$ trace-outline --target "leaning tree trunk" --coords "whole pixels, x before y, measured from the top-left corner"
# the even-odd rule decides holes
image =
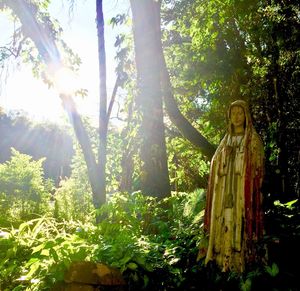
[[[82,150],[86,164],[88,173],[89,180],[91,185],[93,196],[93,203],[95,208],[99,208],[103,204],[105,203],[105,196],[102,195],[102,187],[101,182],[98,176],[98,169],[94,153],[93,152],[91,144],[90,139],[82,121],[80,115],[79,115],[73,100],[70,96],[66,95],[60,95],[64,108],[68,114],[70,122],[73,126],[76,136]]]
[[[162,64],[161,71],[161,75],[163,87],[164,95],[164,102],[167,114],[172,122],[178,129],[182,135],[184,137],[201,150],[204,156],[211,160],[213,156],[216,149],[189,121],[184,116],[179,109],[173,93],[169,75],[164,59],[163,53],[161,53]]]
[[[164,102],[166,111],[172,122],[179,130],[183,136],[200,149],[204,156],[211,160],[216,148],[185,118],[185,117],[180,111],[174,97],[173,91],[164,57],[161,38],[160,7],[161,1],[149,0],[131,0],[131,5],[133,12],[133,20],[137,30],[139,30],[139,35],[143,35],[143,38],[135,37],[136,53],[137,54],[140,47],[144,48],[137,60],[138,73],[139,69],[138,62],[140,58],[146,63],[150,63],[149,68],[145,68],[145,74],[151,75],[156,87],[158,87],[158,82],[161,82],[162,87],[159,90],[160,95],[162,89]],[[139,46],[138,40],[145,42]],[[148,87],[150,91],[153,87]],[[152,54],[148,52],[152,50]],[[139,20],[140,17],[143,20]]]
[[[57,69],[63,66],[59,51],[56,45],[55,37],[52,33],[48,23],[40,23],[37,19],[37,9],[33,4],[23,0],[19,0],[17,1],[4,1],[4,4],[12,10],[20,20],[24,36],[30,38],[34,43],[40,54],[47,66],[53,66]],[[74,129],[78,141],[82,150],[88,170],[88,175],[92,190],[94,207],[98,208],[105,201],[105,197],[103,197],[100,189],[102,188],[101,182],[98,177],[98,168],[94,153],[93,153],[90,140],[74,102],[71,96],[62,95],[60,97],[63,103],[64,108],[67,112],[71,123]]]
[[[163,98],[165,106],[166,111],[169,117],[172,122],[178,129],[182,135],[184,137],[201,150],[202,154],[210,160],[213,156],[216,149],[215,146],[210,143],[186,118],[181,112],[178,106],[174,96],[169,74],[165,60],[163,50],[161,36],[160,15],[154,19],[153,24],[156,28],[157,32],[155,40],[158,42],[157,45],[158,48],[157,57],[160,63],[160,69],[159,73],[161,77],[162,88],[163,92]]]
[[[159,67],[160,65],[157,57],[158,49],[157,45],[158,43],[155,26],[153,24],[153,19],[159,15],[160,11],[160,5],[157,1],[149,0],[130,0],[133,19],[133,26],[135,50],[135,57],[137,70],[138,84],[138,88],[137,105],[139,106],[142,118],[141,129],[142,144],[141,149],[142,170],[141,177],[141,186],[144,193],[152,196],[163,197],[170,195],[170,184],[168,171],[164,127],[163,119],[162,98],[162,93],[160,84]]]

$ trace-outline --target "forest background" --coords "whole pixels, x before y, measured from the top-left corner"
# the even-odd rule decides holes
[[[170,289],[187,290],[197,287],[207,290],[224,286],[250,290],[262,282],[268,282],[269,286],[283,290],[297,288],[296,274],[300,270],[291,264],[298,261],[299,225],[299,80],[300,6],[298,1],[173,1],[131,0],[129,14],[118,14],[109,21],[111,26],[126,26],[126,32],[115,37],[117,78],[111,98],[107,97],[106,78],[106,61],[102,1],[96,1],[95,10],[99,59],[99,127],[95,126],[77,111],[75,95],[86,96],[85,90],[58,93],[70,122],[63,127],[52,124],[36,124],[27,117],[14,112],[1,112],[0,189],[1,200],[0,277],[0,290],[47,290],[63,279],[63,273],[73,261],[83,260],[100,261],[120,269],[133,290],[166,290]],[[202,219],[210,160],[217,145],[226,131],[226,111],[230,103],[238,98],[249,102],[255,126],[264,143],[266,159],[266,173],[263,187],[266,233],[265,242],[269,250],[269,266],[253,266],[243,275],[218,273],[217,269],[208,270],[196,258],[199,244],[202,238]],[[77,70],[81,60],[63,40],[61,27],[48,12],[49,1],[2,1],[0,5],[1,12],[10,14],[15,26],[11,43],[0,51],[0,60],[3,67],[11,59],[29,63],[35,76],[44,80],[48,86],[56,86],[55,77],[62,67]],[[117,105],[119,90],[127,93],[118,110],[123,126],[119,128],[110,122],[112,107]]]

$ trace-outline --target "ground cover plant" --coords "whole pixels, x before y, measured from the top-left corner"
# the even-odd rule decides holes
[[[147,288],[151,286],[161,289],[165,286],[179,286],[185,281],[185,274],[195,258],[202,214],[200,210],[203,206],[203,191],[197,191],[191,194],[181,193],[159,202],[154,198],[145,196],[139,192],[131,194],[121,193],[116,194],[111,197],[109,203],[99,210],[99,215],[103,218],[99,224],[85,223],[78,221],[65,221],[61,222],[53,217],[45,216],[21,223],[17,228],[1,228],[1,267],[0,271],[1,285],[1,290],[47,290],[55,283],[63,279],[64,271],[72,261],[88,260],[98,262],[102,262],[120,269],[132,288]],[[160,274],[161,281],[154,280],[156,274]]]
[[[70,266],[71,262],[84,261],[102,262],[110,266],[118,268],[126,279],[128,290],[254,290],[261,284],[267,284],[271,290],[296,290],[296,278],[292,268],[285,271],[286,264],[273,254],[269,265],[263,266],[254,266],[242,275],[231,273],[222,273],[213,265],[204,266],[203,261],[197,262],[198,246],[202,237],[201,229],[205,197],[203,191],[197,191],[190,193],[175,193],[170,197],[160,201],[155,198],[146,196],[139,192],[130,194],[126,193],[117,193],[111,196],[108,203],[98,210],[101,220],[99,224],[71,220],[63,221],[50,216],[42,216],[22,223],[15,227],[1,227],[0,246],[0,290],[49,290],[58,282],[62,281],[66,269]],[[272,214],[277,219],[284,213],[289,212],[290,229],[296,227],[296,213],[292,203],[286,205],[278,203]],[[288,229],[276,233],[278,241],[282,239],[287,235]],[[299,242],[299,237],[294,230],[294,240]],[[275,234],[270,239],[275,241]]]

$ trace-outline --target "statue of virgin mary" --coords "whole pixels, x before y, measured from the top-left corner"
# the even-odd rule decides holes
[[[243,272],[247,264],[256,260],[256,242],[263,237],[263,219],[261,186],[264,172],[264,155],[263,146],[261,140],[253,126],[249,110],[246,101],[238,100],[231,104],[228,113],[228,126],[227,133],[221,142],[211,162],[211,166],[204,221],[204,228],[208,234],[208,243],[205,262],[215,261],[222,271],[228,271]]]

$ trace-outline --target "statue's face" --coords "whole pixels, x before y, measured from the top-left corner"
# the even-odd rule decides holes
[[[243,126],[245,121],[245,116],[244,109],[240,106],[233,106],[230,111],[230,118],[231,122],[235,128]]]

